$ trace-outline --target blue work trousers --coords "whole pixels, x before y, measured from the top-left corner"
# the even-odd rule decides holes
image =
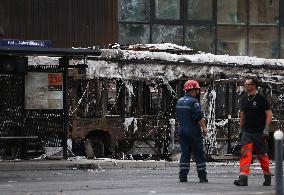
[[[202,136],[200,132],[184,132],[182,131],[179,133],[180,135],[181,157],[180,160],[180,169],[179,176],[182,177],[187,177],[188,173],[189,173],[190,165],[191,154],[193,154],[195,159],[197,169],[198,177],[201,178],[206,178],[207,176],[206,167],[203,149],[203,140]]]

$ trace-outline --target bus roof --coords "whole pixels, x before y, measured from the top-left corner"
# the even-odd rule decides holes
[[[174,44],[168,43],[162,44],[140,44],[127,46],[119,46],[115,45],[110,49],[103,49],[102,52],[101,58],[112,59],[137,60],[152,60],[172,62],[186,62],[204,64],[216,64],[239,65],[254,65],[259,66],[264,65],[275,66],[279,66],[284,67],[284,59],[273,59],[261,58],[253,56],[239,56],[221,55],[217,55],[194,50],[185,46],[179,46]]]

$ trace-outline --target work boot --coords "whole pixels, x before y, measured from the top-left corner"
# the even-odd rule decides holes
[[[207,183],[208,181],[207,176],[207,172],[204,170],[200,171],[198,171],[199,183]]]
[[[235,180],[234,183],[235,185],[240,186],[248,186],[248,176],[246,175],[240,175],[238,180]]]
[[[208,181],[208,179],[206,178],[199,178],[199,183],[207,183]]]
[[[271,186],[271,175],[264,175],[265,182],[264,180],[263,185],[264,186]]]
[[[187,177],[183,176],[179,176],[179,181],[182,182],[187,182]]]

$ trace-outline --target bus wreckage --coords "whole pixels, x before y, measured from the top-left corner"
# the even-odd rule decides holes
[[[209,132],[204,139],[204,149],[207,155],[213,157],[239,153],[238,141],[239,121],[239,102],[244,92],[243,83],[246,76],[256,76],[262,81],[259,89],[270,101],[274,116],[271,132],[282,127],[284,116],[284,87],[283,83],[284,75],[284,59],[268,59],[244,56],[217,55],[199,52],[188,48],[170,44],[150,44],[126,46],[112,45],[110,49],[102,49],[101,56],[89,57],[84,60],[73,59],[71,63],[76,64],[87,64],[87,68],[69,69],[68,87],[70,104],[69,117],[70,124],[68,137],[72,139],[72,150],[75,155],[85,155],[89,158],[100,157],[111,157],[123,159],[143,159],[147,158],[160,159],[170,159],[179,149],[175,108],[176,100],[183,96],[183,85],[188,78],[198,80],[201,84],[201,95],[200,99]],[[270,155],[273,155],[273,147],[272,140],[270,140]],[[48,65],[47,61],[36,59],[41,57],[34,57],[33,61],[40,61]]]

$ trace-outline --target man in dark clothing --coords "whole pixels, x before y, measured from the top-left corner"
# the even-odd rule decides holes
[[[264,186],[271,186],[271,173],[269,169],[269,159],[267,153],[268,148],[267,144],[267,140],[269,135],[269,128],[272,118],[272,113],[270,105],[267,99],[262,95],[257,92],[258,80],[253,77],[246,79],[246,80],[244,85],[248,93],[241,101],[240,124],[241,143],[242,145],[241,151],[240,166],[240,172],[239,179],[234,181],[234,184],[240,186],[247,186],[248,182],[249,166],[252,160],[253,154],[252,155],[253,149],[257,155],[259,161],[261,165],[263,172],[265,181],[263,183]]]
[[[208,182],[205,162],[202,141],[203,141],[202,132],[205,136],[208,131],[205,124],[198,99],[196,98],[200,92],[200,87],[197,81],[193,80],[189,80],[184,84],[185,96],[178,100],[176,106],[177,116],[179,127],[179,133],[181,150],[180,167],[179,176],[180,182],[187,182],[187,176],[189,172],[191,154],[194,154],[199,179],[201,183]]]

